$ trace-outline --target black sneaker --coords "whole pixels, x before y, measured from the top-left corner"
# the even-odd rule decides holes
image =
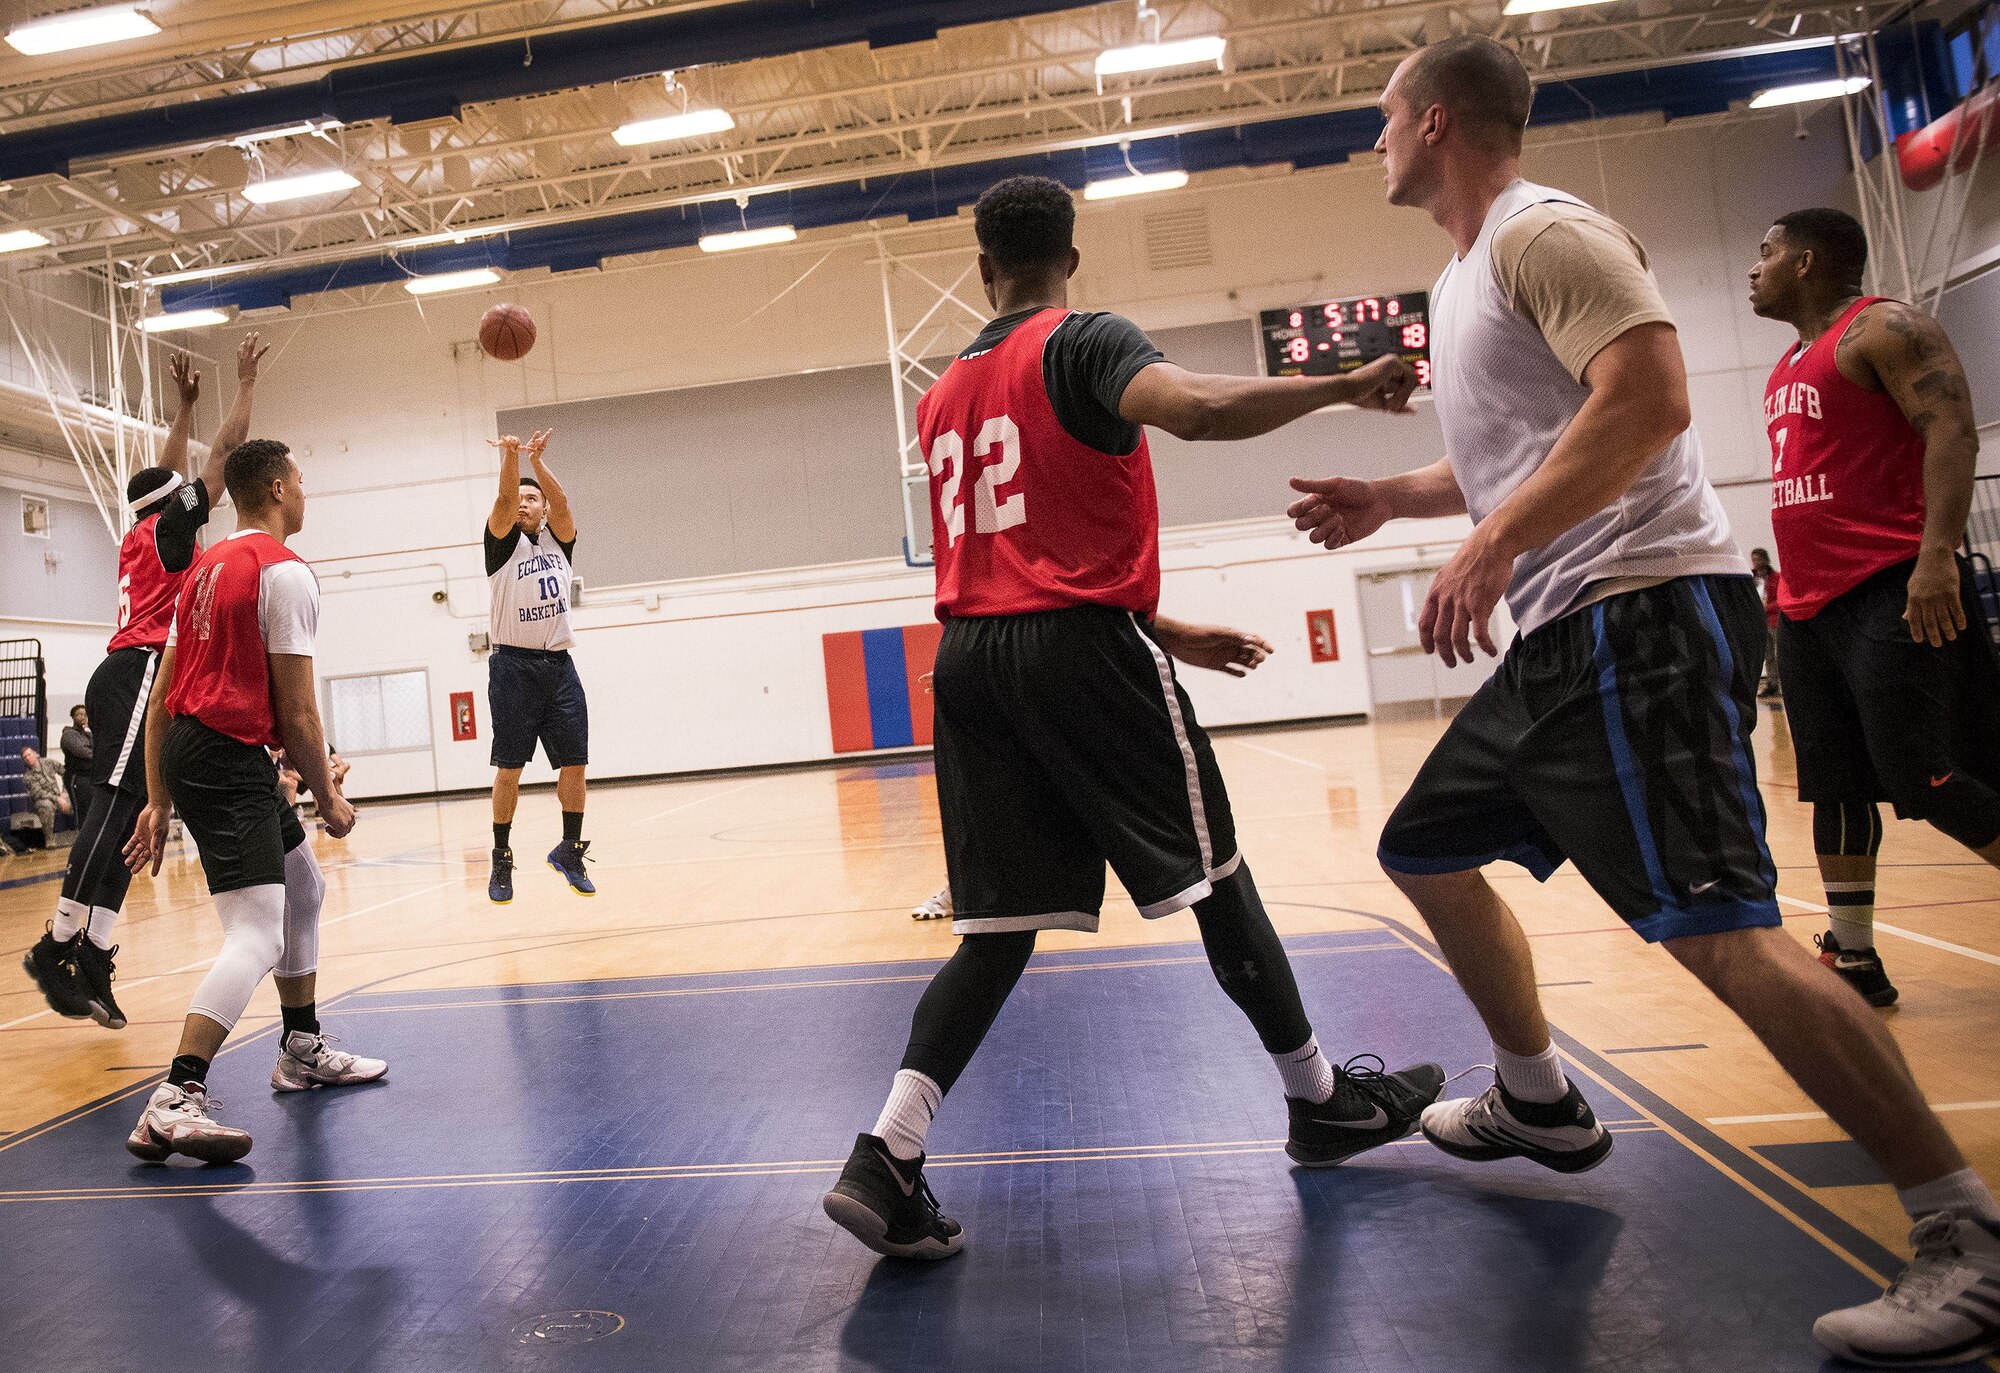
[[[88,994],[88,1014],[101,1026],[115,1031],[125,1028],[127,1022],[113,995],[112,984],[115,979],[114,959],[119,947],[115,945],[109,950],[101,950],[85,936],[80,942],[75,959]]]
[[[550,867],[564,876],[570,887],[576,894],[587,897],[595,895],[595,886],[583,867],[590,841],[583,840],[574,842],[564,841],[549,853],[547,860]]]
[[[1594,1112],[1572,1081],[1564,1098],[1552,1103],[1526,1102],[1509,1094],[1497,1078],[1482,1095],[1439,1103],[1423,1113],[1422,1127],[1425,1138],[1448,1155],[1471,1161],[1491,1161],[1518,1156],[1561,1173],[1579,1173],[1598,1166],[1614,1148],[1614,1137],[1595,1120]]]
[[[496,904],[507,904],[513,899],[513,856],[510,848],[493,848],[489,881],[489,900]]]
[[[1893,1005],[1898,999],[1898,990],[1889,980],[1875,949],[1843,949],[1831,932],[1815,936],[1820,962],[1834,971],[1870,1005],[1878,1008]]]
[[[77,964],[78,946],[87,942],[81,931],[69,940],[59,942],[53,937],[51,925],[23,959],[22,967],[34,981],[52,1010],[65,1018],[83,1019],[91,1017],[87,988]]]
[[[1286,1151],[1297,1164],[1314,1168],[1334,1166],[1361,1152],[1407,1136],[1416,1128],[1420,1114],[1442,1091],[1446,1075],[1438,1064],[1420,1064],[1392,1073],[1383,1072],[1383,1060],[1373,1055],[1358,1055],[1338,1070],[1334,1092],[1327,1102],[1317,1104],[1287,1097],[1291,1126]]]
[[[959,1253],[963,1243],[962,1226],[940,1212],[938,1203],[922,1173],[924,1156],[906,1162],[894,1159],[883,1139],[862,1132],[835,1187],[823,1197],[823,1207],[829,1217],[874,1251],[890,1257],[941,1260]]]

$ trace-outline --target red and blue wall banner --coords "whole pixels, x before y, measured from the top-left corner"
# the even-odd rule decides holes
[[[842,753],[930,744],[932,740],[932,706],[921,678],[931,672],[943,627],[934,621],[925,624],[822,635],[833,750]]]

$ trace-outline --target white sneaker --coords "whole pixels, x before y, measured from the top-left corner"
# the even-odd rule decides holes
[[[320,1086],[347,1086],[376,1081],[387,1075],[387,1061],[360,1057],[332,1048],[336,1037],[291,1031],[285,1037],[270,1081],[274,1091],[301,1091]]]
[[[912,909],[911,915],[914,920],[928,920],[949,919],[954,915],[950,890],[947,885],[929,898]]]
[[[1911,1235],[1916,1256],[1882,1296],[1871,1302],[1825,1314],[1814,1323],[1814,1337],[1839,1357],[1869,1366],[1917,1367],[1958,1366],[2000,1351],[2000,1224],[1970,1217],[1941,1213],[1921,1218]]]
[[[163,1082],[155,1091],[126,1143],[127,1151],[146,1162],[162,1162],[176,1152],[214,1165],[236,1162],[250,1151],[253,1137],[246,1131],[221,1124],[210,1115],[218,1103],[209,1099],[202,1084],[189,1083],[185,1088]]]
[[[1614,1139],[1596,1120],[1590,1106],[1572,1082],[1565,1097],[1553,1103],[1526,1102],[1507,1093],[1496,1077],[1494,1084],[1478,1097],[1441,1101],[1425,1109],[1420,1119],[1422,1133],[1432,1144],[1454,1157],[1478,1162],[1519,1156],[1559,1172],[1576,1173],[1596,1167],[1612,1150]]]

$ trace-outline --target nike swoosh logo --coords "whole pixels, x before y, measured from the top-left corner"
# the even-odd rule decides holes
[[[1701,895],[1716,887],[1720,883],[1718,878],[1704,883],[1690,886],[1691,893],[1695,895]]]
[[[1951,779],[1952,773],[1948,773],[1941,777],[1935,777],[1930,779],[1930,786],[1934,788],[1941,787]]]
[[[897,1168],[892,1156],[885,1151],[877,1149],[877,1153],[895,1179],[903,1195],[907,1198],[914,1195],[914,1183],[906,1181]]]
[[[1375,1130],[1383,1128],[1390,1122],[1384,1110],[1379,1105],[1374,1108],[1372,1117],[1355,1120],[1332,1119],[1312,1117],[1314,1123],[1333,1126],[1353,1130]]]

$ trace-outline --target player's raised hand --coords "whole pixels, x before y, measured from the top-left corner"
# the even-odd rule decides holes
[[[536,431],[524,445],[526,454],[533,465],[540,466],[543,462],[543,455],[553,432],[552,428]]]
[[[260,334],[251,330],[239,344],[237,352],[237,373],[239,384],[253,382],[257,379],[259,363],[269,351],[269,345],[259,346]]]
[[[1349,379],[1357,389],[1350,402],[1360,408],[1386,411],[1392,413],[1410,413],[1407,403],[1418,383],[1416,370],[1397,354],[1386,354],[1371,361],[1351,374]]]
[[[155,877],[160,871],[164,855],[171,814],[170,806],[149,804],[139,815],[132,835],[123,848],[123,857],[130,871],[137,875],[149,869]]]
[[[1298,529],[1307,532],[1310,540],[1331,550],[1357,542],[1375,532],[1394,515],[1375,483],[1342,477],[1315,479],[1296,477],[1290,480],[1291,488],[1304,494],[1286,510]]]
[[[193,360],[190,354],[184,351],[177,351],[169,359],[169,373],[177,388],[182,408],[195,405],[199,395],[201,374],[193,365]]]
[[[496,439],[487,440],[488,444],[504,454],[518,456],[522,441],[516,435],[506,435]]]

